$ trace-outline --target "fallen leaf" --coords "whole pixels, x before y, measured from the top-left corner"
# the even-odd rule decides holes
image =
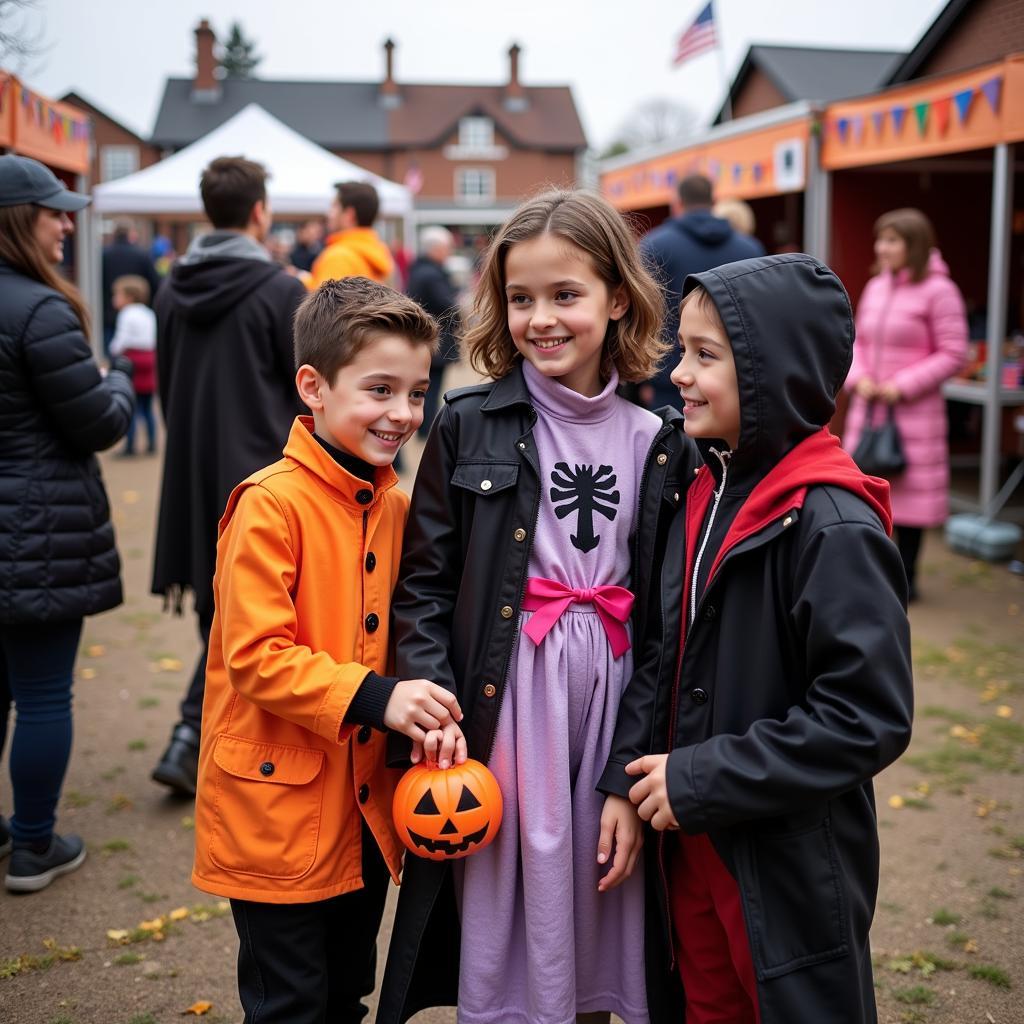
[[[212,1002],[204,1001],[198,1001],[183,1011],[181,1015],[189,1015],[202,1016],[209,1012],[213,1006]]]
[[[888,807],[895,809],[901,809],[904,805],[904,801],[903,797],[897,794],[889,797],[888,802]]]
[[[964,943],[963,948],[964,952],[969,953],[974,953],[978,952],[978,945],[976,941],[972,939],[969,939]]]
[[[1013,710],[1011,706],[1007,705],[1000,705],[996,710],[996,715],[1001,718],[1008,719],[1013,716]]]
[[[159,917],[146,921],[141,921],[138,927],[144,931],[155,932],[161,930],[165,923],[163,917]]]
[[[127,941],[129,933],[126,929],[109,929],[106,933],[107,938],[113,942],[122,943]]]
[[[920,781],[914,788],[915,791],[922,796],[928,796],[930,793],[930,784],[926,781]]]
[[[188,917],[189,913],[188,909],[185,907],[180,907],[171,911],[168,916],[170,921],[179,921]]]
[[[993,799],[982,801],[978,801],[976,812],[976,816],[983,818],[988,816],[992,810],[996,809],[998,805],[997,801]]]
[[[97,672],[94,668],[88,667],[84,667],[79,670],[79,678],[86,680],[91,680],[96,678]]]
[[[194,829],[194,820],[191,816],[186,816],[181,818],[181,825],[183,829],[190,830]]]
[[[92,658],[105,656],[106,651],[104,644],[91,644],[85,648],[85,655]]]
[[[157,663],[159,670],[165,672],[176,672],[182,670],[182,663],[180,659],[169,657],[162,657]]]

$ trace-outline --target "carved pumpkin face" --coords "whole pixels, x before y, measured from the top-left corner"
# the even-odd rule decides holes
[[[470,759],[463,764],[442,770],[434,765],[418,764],[407,771],[396,788],[393,803],[393,819],[400,838],[411,853],[433,860],[445,860],[465,857],[489,844],[498,830],[502,815],[502,798],[497,782],[489,770],[480,762]]]

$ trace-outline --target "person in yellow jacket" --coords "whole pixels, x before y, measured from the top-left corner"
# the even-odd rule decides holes
[[[389,877],[398,882],[401,849],[389,813],[399,772],[385,766],[385,727],[410,736],[418,761],[427,732],[463,717],[454,694],[429,681],[391,678],[388,672],[389,605],[397,573],[409,499],[398,487],[392,459],[420,424],[437,330],[431,318],[411,299],[360,276],[326,283],[303,301],[295,316],[297,390],[313,416],[296,418],[281,459],[235,487],[220,523],[196,804],[194,885],[229,899],[240,941],[238,984],[246,1021],[359,1021],[367,1011],[360,999],[373,991],[376,941]]]
[[[313,290],[326,281],[340,279],[351,276],[364,276],[379,282],[388,282],[392,275],[394,263],[389,249],[372,228],[379,210],[379,196],[373,185],[365,182],[343,182],[336,185],[336,195],[331,204],[327,219],[328,234],[324,247],[315,260],[310,273],[299,275],[308,288]]]

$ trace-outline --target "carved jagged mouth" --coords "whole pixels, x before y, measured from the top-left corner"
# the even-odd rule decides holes
[[[482,829],[466,836],[461,842],[457,843],[442,839],[435,840],[420,835],[408,828],[408,832],[415,845],[432,853],[441,852],[447,855],[465,852],[473,845],[480,843],[486,835],[488,827],[486,824]]]

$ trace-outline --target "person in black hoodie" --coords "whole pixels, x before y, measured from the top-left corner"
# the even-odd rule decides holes
[[[660,583],[660,609],[623,700],[610,759],[600,785],[608,792],[626,793],[661,836],[652,851],[664,926],[672,929],[690,1024],[726,1020],[738,1024],[876,1021],[868,935],[877,891],[879,856],[872,778],[906,749],[911,730],[912,690],[906,580],[891,533],[887,483],[862,474],[826,427],[851,362],[854,331],[848,296],[832,271],[807,255],[791,254],[742,261],[687,278],[678,332],[682,358],[671,374],[684,400],[685,430],[704,457],[668,536]]]
[[[679,184],[678,191],[680,213],[657,227],[641,240],[641,249],[652,273],[663,287],[666,301],[666,317],[663,327],[663,339],[674,346],[679,323],[679,307],[684,279],[690,274],[695,274],[727,263],[764,255],[763,245],[756,239],[739,233],[724,219],[712,214],[713,190],[711,181],[702,174],[686,176]],[[672,365],[667,361],[655,376],[639,390],[650,409],[667,405],[680,410],[680,395],[670,379]]]
[[[216,158],[203,172],[200,186],[204,208],[215,230],[196,238],[172,271],[156,298],[158,387],[167,434],[151,589],[180,613],[186,591],[193,593],[202,649],[169,744],[151,775],[157,781],[189,796],[195,793],[207,646],[214,609],[213,589],[218,521],[234,485],[278,457],[299,407],[294,385],[292,318],[306,291],[302,284],[273,263],[263,244],[272,223],[262,165],[237,157]]]

